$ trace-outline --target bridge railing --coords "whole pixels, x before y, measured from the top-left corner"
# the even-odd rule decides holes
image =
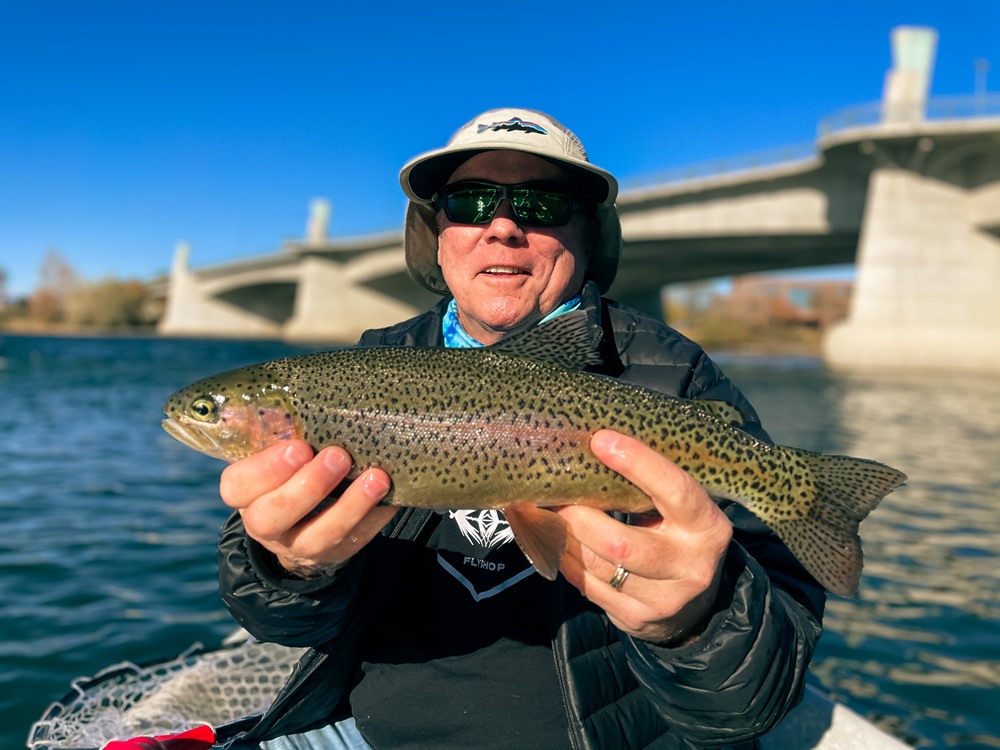
[[[625,190],[664,185],[676,185],[724,175],[728,176],[772,166],[814,159],[818,153],[817,143],[801,143],[659,170],[626,178],[621,181],[621,188]],[[1000,117],[1000,94],[991,93],[967,96],[932,97],[918,110],[909,113],[896,107],[891,114],[898,119],[917,121],[963,120]],[[835,133],[860,127],[879,125],[885,121],[886,103],[881,100],[851,106],[833,113],[820,121],[817,129],[818,137],[822,139]]]
[[[889,104],[883,101],[870,102],[851,106],[840,110],[822,119],[817,128],[820,139],[844,130],[860,127],[879,125],[885,121],[888,114],[895,119],[906,121],[927,121],[964,120],[1000,117],[1000,94],[990,94],[932,97],[923,104],[909,110],[903,105]]]

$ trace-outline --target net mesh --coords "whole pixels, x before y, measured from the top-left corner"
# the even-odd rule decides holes
[[[106,742],[142,735],[165,734],[183,731],[200,724],[218,727],[245,717],[261,714],[270,706],[300,657],[307,650],[248,640],[219,650],[203,652],[197,646],[173,660],[142,667],[127,663],[108,668],[93,677],[75,680],[72,685],[74,692],[49,707],[41,719],[32,726],[27,745],[33,750],[78,750],[101,747]]]

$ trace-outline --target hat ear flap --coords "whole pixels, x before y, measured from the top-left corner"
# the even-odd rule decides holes
[[[437,212],[433,206],[410,201],[406,211],[404,233],[404,249],[407,266],[412,277],[425,288],[442,295],[450,293],[437,260],[438,236],[436,217]]]
[[[588,277],[594,280],[598,286],[601,294],[606,294],[614,281],[617,274],[622,254],[623,244],[622,233],[619,215],[615,206],[599,205],[596,212],[596,217],[599,229],[596,245],[592,250],[588,262]]]

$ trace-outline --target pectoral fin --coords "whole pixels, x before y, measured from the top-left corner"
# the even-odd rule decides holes
[[[558,574],[561,561],[566,548],[566,526],[564,520],[557,514],[551,511],[542,509],[531,503],[519,503],[504,508],[504,514],[516,541],[527,558],[543,577],[554,581]]]

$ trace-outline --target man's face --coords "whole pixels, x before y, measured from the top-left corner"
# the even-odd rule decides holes
[[[509,201],[503,199],[490,223],[479,225],[451,223],[442,210],[438,214],[439,229],[438,260],[447,284],[457,303],[459,318],[466,331],[483,344],[493,344],[507,334],[530,327],[580,290],[586,269],[587,250],[585,240],[587,219],[576,210],[567,225],[556,227],[524,227],[519,224]],[[518,151],[487,151],[471,157],[454,172],[448,183],[475,179],[507,184],[541,181],[572,185],[569,175],[559,167],[538,157]]]

